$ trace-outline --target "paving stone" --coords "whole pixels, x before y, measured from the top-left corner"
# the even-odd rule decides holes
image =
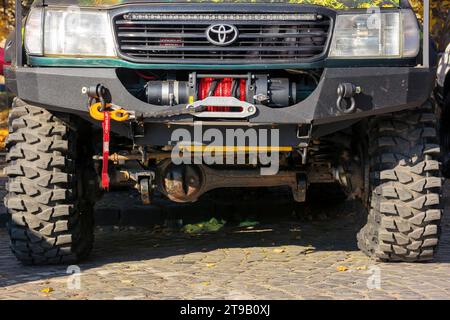
[[[160,208],[158,203],[150,210],[134,206],[127,207],[119,203],[109,203],[96,208],[104,215],[120,216],[122,226],[97,228],[94,252],[87,261],[79,265],[81,269],[81,288],[75,291],[67,286],[69,278],[63,266],[26,267],[17,262],[10,251],[6,229],[0,229],[0,299],[200,299],[411,299],[450,299],[450,216],[447,210],[444,216],[441,246],[435,261],[423,264],[393,264],[375,263],[356,249],[355,237],[357,220],[354,214],[342,215],[322,221],[300,222],[281,206],[276,214],[258,217],[260,223],[251,229],[241,229],[232,224],[215,233],[210,233],[191,236],[178,231],[160,232],[151,227],[153,210],[160,219],[168,212]],[[184,212],[191,217],[182,220],[193,221],[206,218],[203,214],[211,209],[210,203],[197,205]],[[369,289],[367,283],[371,275],[369,269],[375,266],[380,268],[381,281],[379,289]],[[40,291],[47,286],[55,290],[45,297]],[[254,212],[258,209],[247,205],[241,215],[246,211]],[[347,266],[347,271],[338,271],[337,266]],[[125,227],[136,223],[140,227]],[[123,199],[137,200],[120,196]]]

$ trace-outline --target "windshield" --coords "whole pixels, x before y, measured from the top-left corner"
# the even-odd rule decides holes
[[[374,6],[381,7],[400,7],[400,0],[74,0],[45,0],[45,4],[60,4],[68,2],[72,4],[77,3],[83,6],[111,6],[132,3],[142,3],[146,2],[155,3],[213,3],[245,3],[249,4],[254,3],[295,4],[319,5],[335,9],[369,8]]]

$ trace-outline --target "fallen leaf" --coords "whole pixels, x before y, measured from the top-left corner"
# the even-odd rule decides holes
[[[367,266],[359,266],[355,269],[360,270],[367,270]]]
[[[205,286],[209,286],[210,284],[210,282],[208,281],[204,281],[200,283]]]
[[[285,249],[279,248],[277,248],[272,251],[275,253],[281,253],[285,252]]]
[[[133,284],[133,280],[119,280],[123,283],[126,284]]]
[[[44,288],[40,291],[43,293],[48,294],[54,291],[54,289],[50,287],[46,287],[48,288]]]
[[[303,254],[308,255],[306,254],[311,254],[315,252],[315,249],[313,248],[307,248],[303,250],[299,253]]]
[[[207,263],[206,266],[208,268],[212,268],[216,266],[216,264],[214,263]]]
[[[245,220],[247,221],[243,221],[237,226],[240,227],[246,227],[248,228],[253,227],[259,224],[259,222],[257,221]]]
[[[225,226],[226,222],[227,221],[221,220],[223,219],[219,220],[215,218],[212,218],[208,221],[196,224],[189,224],[184,226],[183,229],[184,232],[190,234],[196,234],[207,233],[216,232],[223,228]]]
[[[337,269],[337,271],[342,272],[349,270],[348,267],[344,266],[339,266],[335,269]]]

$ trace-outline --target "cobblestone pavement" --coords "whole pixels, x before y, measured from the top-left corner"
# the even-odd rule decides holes
[[[389,264],[375,263],[357,250],[354,236],[360,223],[357,207],[348,203],[342,206],[314,207],[308,209],[306,216],[314,215],[316,219],[300,219],[292,214],[292,208],[274,205],[270,215],[260,215],[262,205],[248,206],[244,209],[248,214],[256,216],[261,223],[252,227],[241,227],[230,225],[215,233],[196,235],[168,231],[163,228],[99,227],[97,231],[95,249],[89,260],[79,265],[81,276],[68,275],[66,267],[59,266],[45,267],[25,267],[18,263],[9,251],[7,234],[4,229],[0,229],[0,299],[323,299],[450,299],[450,217],[447,213],[444,221],[441,247],[435,262],[420,264]],[[298,210],[302,216],[305,210]]]

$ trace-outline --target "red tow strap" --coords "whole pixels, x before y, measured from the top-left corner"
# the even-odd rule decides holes
[[[110,112],[106,111],[102,114],[104,114],[104,118],[102,123],[103,133],[103,146],[102,169],[102,188],[106,190],[110,189],[109,188],[109,179],[108,170],[109,154],[110,132]]]

